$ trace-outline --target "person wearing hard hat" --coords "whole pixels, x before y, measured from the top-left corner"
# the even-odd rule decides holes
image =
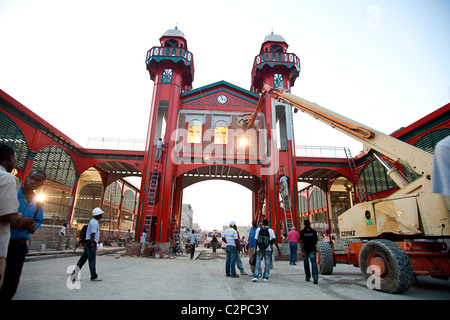
[[[92,215],[93,217],[89,223],[86,232],[86,238],[84,242],[84,250],[82,255],[77,263],[76,268],[72,274],[72,282],[78,277],[79,272],[87,260],[89,261],[89,266],[91,277],[91,281],[101,281],[96,272],[96,256],[97,246],[99,242],[100,232],[99,222],[102,217],[103,211],[98,207],[92,210]]]

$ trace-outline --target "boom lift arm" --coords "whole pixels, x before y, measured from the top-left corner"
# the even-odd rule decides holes
[[[348,135],[363,144],[365,153],[378,152],[399,163],[407,167],[411,170],[421,175],[430,177],[432,169],[433,157],[431,154],[376,130],[330,110],[320,106],[317,104],[301,98],[294,95],[285,90],[272,88],[265,84],[259,101],[264,100],[265,94],[274,94],[277,101],[286,103],[303,112],[315,118]],[[401,174],[396,171],[395,168],[391,168],[391,172],[387,172],[400,188],[405,187],[408,183]],[[253,122],[249,122],[249,127],[252,123]]]
[[[401,189],[388,197],[358,204],[339,217],[340,228],[342,237],[377,237],[384,233],[393,233],[399,235],[450,236],[450,215],[443,196],[431,193],[431,182],[433,162],[433,156],[429,153],[337,113],[294,95],[285,90],[272,88],[265,84],[253,116],[245,118],[244,129],[251,128],[262,105],[266,96],[272,93],[277,101],[288,104],[346,134],[363,144],[365,153],[373,153],[383,164],[388,170],[388,174]],[[379,157],[378,152],[419,174],[421,177],[410,183],[395,168],[390,166]],[[363,216],[362,221],[354,222]],[[375,220],[374,224],[371,218]]]

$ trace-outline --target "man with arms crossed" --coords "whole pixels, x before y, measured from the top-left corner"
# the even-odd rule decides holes
[[[18,182],[15,176],[11,174],[16,164],[16,157],[14,149],[10,146],[0,142],[0,289],[2,286],[6,263],[7,252],[10,236],[10,225],[17,227],[19,227],[22,220],[22,216],[18,211],[19,203],[17,198]]]
[[[11,300],[16,292],[20,279],[23,266],[28,249],[27,242],[31,239],[30,234],[34,233],[41,225],[43,221],[43,204],[37,200],[35,190],[41,187],[46,179],[46,174],[40,170],[32,170],[25,180],[24,185],[20,187],[17,193],[17,198],[19,203],[19,207],[18,211],[22,214],[23,220],[20,228],[11,227],[11,232],[8,250],[3,284],[0,290],[0,300]]]

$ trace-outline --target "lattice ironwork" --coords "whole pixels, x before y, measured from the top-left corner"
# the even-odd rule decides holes
[[[27,162],[29,151],[28,145],[22,132],[15,122],[6,115],[0,111],[0,141],[9,145],[13,147],[16,153],[17,163],[15,167],[24,171]]]
[[[38,151],[34,158],[32,170],[43,170],[46,174],[48,179],[62,184],[74,188],[76,181],[76,170],[75,165],[73,160],[67,152],[63,149],[57,146],[47,146]]]
[[[387,174],[386,170],[377,160],[373,160],[364,166],[364,167],[360,173],[360,178],[363,184],[366,194],[372,194],[376,193],[397,187],[395,183]]]
[[[172,83],[173,70],[171,69],[164,69],[162,75],[161,83],[168,83],[168,84]]]
[[[418,140],[414,145],[414,146],[430,153],[434,154],[434,150],[437,143],[445,138],[449,135],[450,135],[450,128],[445,128],[441,129],[429,132]]]

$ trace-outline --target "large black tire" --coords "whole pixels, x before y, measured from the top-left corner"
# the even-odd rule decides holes
[[[414,274],[411,261],[402,248],[392,241],[382,239],[368,241],[362,248],[360,252],[359,259],[360,268],[364,278],[369,288],[390,293],[402,293],[408,290],[413,283],[414,279]]]
[[[331,275],[333,270],[334,264],[335,266],[333,252],[329,243],[323,241],[319,241],[316,246],[317,250],[318,272],[323,275]]]

